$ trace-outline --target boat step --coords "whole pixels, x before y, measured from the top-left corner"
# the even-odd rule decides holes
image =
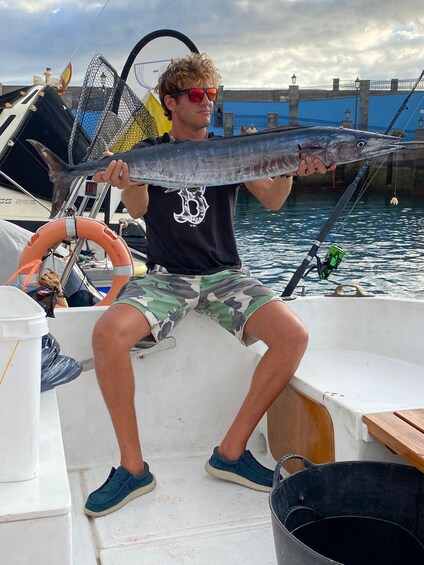
[[[5,483],[0,483],[0,534],[1,562],[10,565],[27,565],[30,559],[31,565],[72,565],[71,530],[71,499],[62,439],[61,429],[55,391],[51,390],[41,393],[39,439],[39,471],[37,477],[31,480]]]
[[[414,410],[401,410],[390,412],[382,412],[363,415],[363,421],[368,427],[370,433],[382,443],[397,453],[401,455],[410,463],[419,469],[424,473],[424,409],[416,409]]]

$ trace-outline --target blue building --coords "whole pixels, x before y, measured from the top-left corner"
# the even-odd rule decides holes
[[[226,135],[239,134],[241,125],[249,126],[252,122],[258,130],[284,125],[341,126],[373,131],[383,133],[402,104],[415,81],[394,79],[387,81],[357,80],[353,82],[334,80],[332,89],[303,89],[294,84],[283,90],[254,89],[250,90],[226,89],[222,87],[216,104],[223,104],[224,118],[224,130]],[[394,125],[390,133],[394,130],[403,135],[406,140],[414,139],[416,129],[422,127],[424,107],[423,99],[424,81],[421,81]]]

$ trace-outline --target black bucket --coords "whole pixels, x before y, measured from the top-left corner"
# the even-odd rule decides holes
[[[414,467],[392,463],[361,461],[343,462],[315,465],[299,455],[287,455],[280,460],[275,469],[273,489],[269,499],[278,565],[321,565],[328,564],[359,565],[424,565],[424,474]],[[306,468],[283,479],[280,472],[284,464],[292,458],[301,459]]]

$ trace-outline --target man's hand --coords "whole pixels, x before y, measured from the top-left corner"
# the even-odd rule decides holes
[[[112,160],[104,171],[97,171],[93,177],[94,182],[104,182],[120,189],[126,189],[137,185],[137,183],[132,181],[129,176],[129,169],[127,163],[120,159],[118,160]],[[105,158],[113,155],[113,153],[107,151],[102,154]]]
[[[294,176],[308,176],[316,173],[321,174],[325,174],[326,172],[335,170],[336,166],[335,164],[331,164],[328,168],[319,158],[315,158],[311,156],[306,156],[306,158],[301,160],[299,164],[299,167]]]

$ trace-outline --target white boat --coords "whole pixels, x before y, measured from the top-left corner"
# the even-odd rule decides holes
[[[0,283],[4,282],[16,270],[18,263],[15,252],[22,251],[22,238],[26,236],[28,241],[32,233],[50,221],[52,202],[52,186],[45,167],[34,152],[27,138],[36,138],[52,148],[64,160],[81,161],[90,150],[91,139],[80,123],[75,121],[71,111],[65,105],[56,87],[36,75],[33,85],[23,90],[15,91],[0,97],[0,214],[1,230],[13,232],[13,237],[17,237],[17,244],[0,269]],[[145,227],[142,220],[132,220],[128,213],[116,212],[120,198],[117,189],[111,189],[114,193],[115,211],[109,219],[112,229],[126,240],[131,248],[133,260],[139,272],[144,269]],[[65,209],[74,207],[80,215],[94,217],[101,221],[105,221],[105,210],[101,207],[108,187],[99,184],[99,195],[94,183],[80,181],[73,186],[60,214],[65,215]],[[106,289],[110,287],[114,271],[110,260],[94,242],[87,242],[90,252],[81,267],[96,287]],[[14,270],[7,270],[8,263],[17,265]],[[100,299],[94,288],[95,301]],[[12,224],[18,226],[14,231]],[[11,224],[9,229],[5,221]]]
[[[245,348],[205,316],[192,312],[175,331],[172,337],[146,354],[134,351],[133,360],[137,386],[136,397],[143,452],[159,484],[153,492],[134,500],[116,512],[102,518],[88,518],[82,511],[87,495],[104,481],[111,467],[120,464],[112,427],[90,363],[92,326],[106,307],[60,309],[48,323],[64,354],[82,361],[86,370],[75,381],[41,394],[39,449],[40,461],[38,477],[22,482],[0,483],[0,542],[2,562],[12,565],[72,565],[199,564],[276,564],[276,559],[267,494],[215,479],[204,471],[205,461],[222,438],[248,388],[252,371],[266,349],[262,343]],[[424,301],[381,297],[301,297],[287,303],[307,325],[310,335],[309,347],[286,393],[296,405],[296,415],[290,423],[281,408],[286,400],[281,396],[257,428],[248,446],[263,463],[273,468],[277,460],[291,450],[319,463],[328,460],[372,460],[411,463],[390,450],[372,436],[363,421],[364,414],[417,409],[424,407],[424,365],[421,346],[421,330],[424,320]],[[11,421],[7,433],[13,434],[15,423]]]
[[[57,80],[47,85],[41,76],[35,75],[33,84],[27,88],[11,92],[0,97],[0,219],[8,221],[33,232],[50,220],[52,204],[52,187],[46,168],[27,139],[35,138],[50,148],[64,161],[80,162],[91,152],[95,143],[80,122],[75,121],[73,114],[65,105],[57,89]],[[126,240],[129,246],[136,252],[145,254],[145,241],[144,228],[140,222],[134,222],[121,206],[117,211],[120,199],[117,189],[111,189],[114,209],[110,215],[103,203],[107,188],[103,187],[105,191],[100,202],[93,183],[80,182],[71,190],[61,215],[65,214],[65,208],[73,206],[78,210],[79,215],[89,215],[107,223]],[[100,276],[100,282],[110,282],[110,273],[102,272]],[[91,119],[95,121],[102,112],[96,111]]]
[[[47,172],[27,141],[28,138],[36,138],[49,146],[54,147],[55,152],[64,160],[68,160],[68,144],[74,121],[72,113],[65,105],[56,88],[52,85],[45,83],[42,77],[35,75],[33,84],[24,89],[13,91],[0,97],[0,218],[11,220],[32,231],[47,220],[50,214],[52,186],[49,180]],[[75,160],[81,160],[86,153],[90,143],[90,136],[81,127],[78,142],[74,147],[72,155]]]
[[[157,487],[148,495],[135,499],[117,511],[101,518],[89,518],[83,513],[87,495],[105,481],[111,467],[119,465],[119,454],[112,426],[93,371],[91,339],[93,327],[107,305],[82,308],[56,309],[54,318],[48,318],[49,329],[61,345],[61,353],[82,362],[85,371],[74,381],[41,394],[38,442],[39,466],[36,478],[0,483],[0,534],[1,562],[10,565],[216,565],[275,565],[276,558],[268,494],[216,479],[205,472],[204,464],[223,437],[249,387],[251,375],[267,348],[261,341],[246,348],[207,317],[192,311],[167,340],[147,351],[134,349],[132,357],[136,381],[136,401],[143,452],[157,480]],[[305,323],[311,336],[308,349],[292,381],[259,424],[247,446],[264,465],[273,468],[281,457],[292,451],[315,462],[358,460],[423,465],[424,436],[418,429],[421,455],[401,448],[401,456],[381,443],[363,420],[367,415],[419,410],[424,406],[424,367],[421,332],[424,321],[424,301],[386,297],[304,296],[286,303]],[[11,420],[2,433],[14,435],[17,422]],[[6,347],[6,332],[0,333],[0,347]],[[0,381],[6,370],[0,366]]]

